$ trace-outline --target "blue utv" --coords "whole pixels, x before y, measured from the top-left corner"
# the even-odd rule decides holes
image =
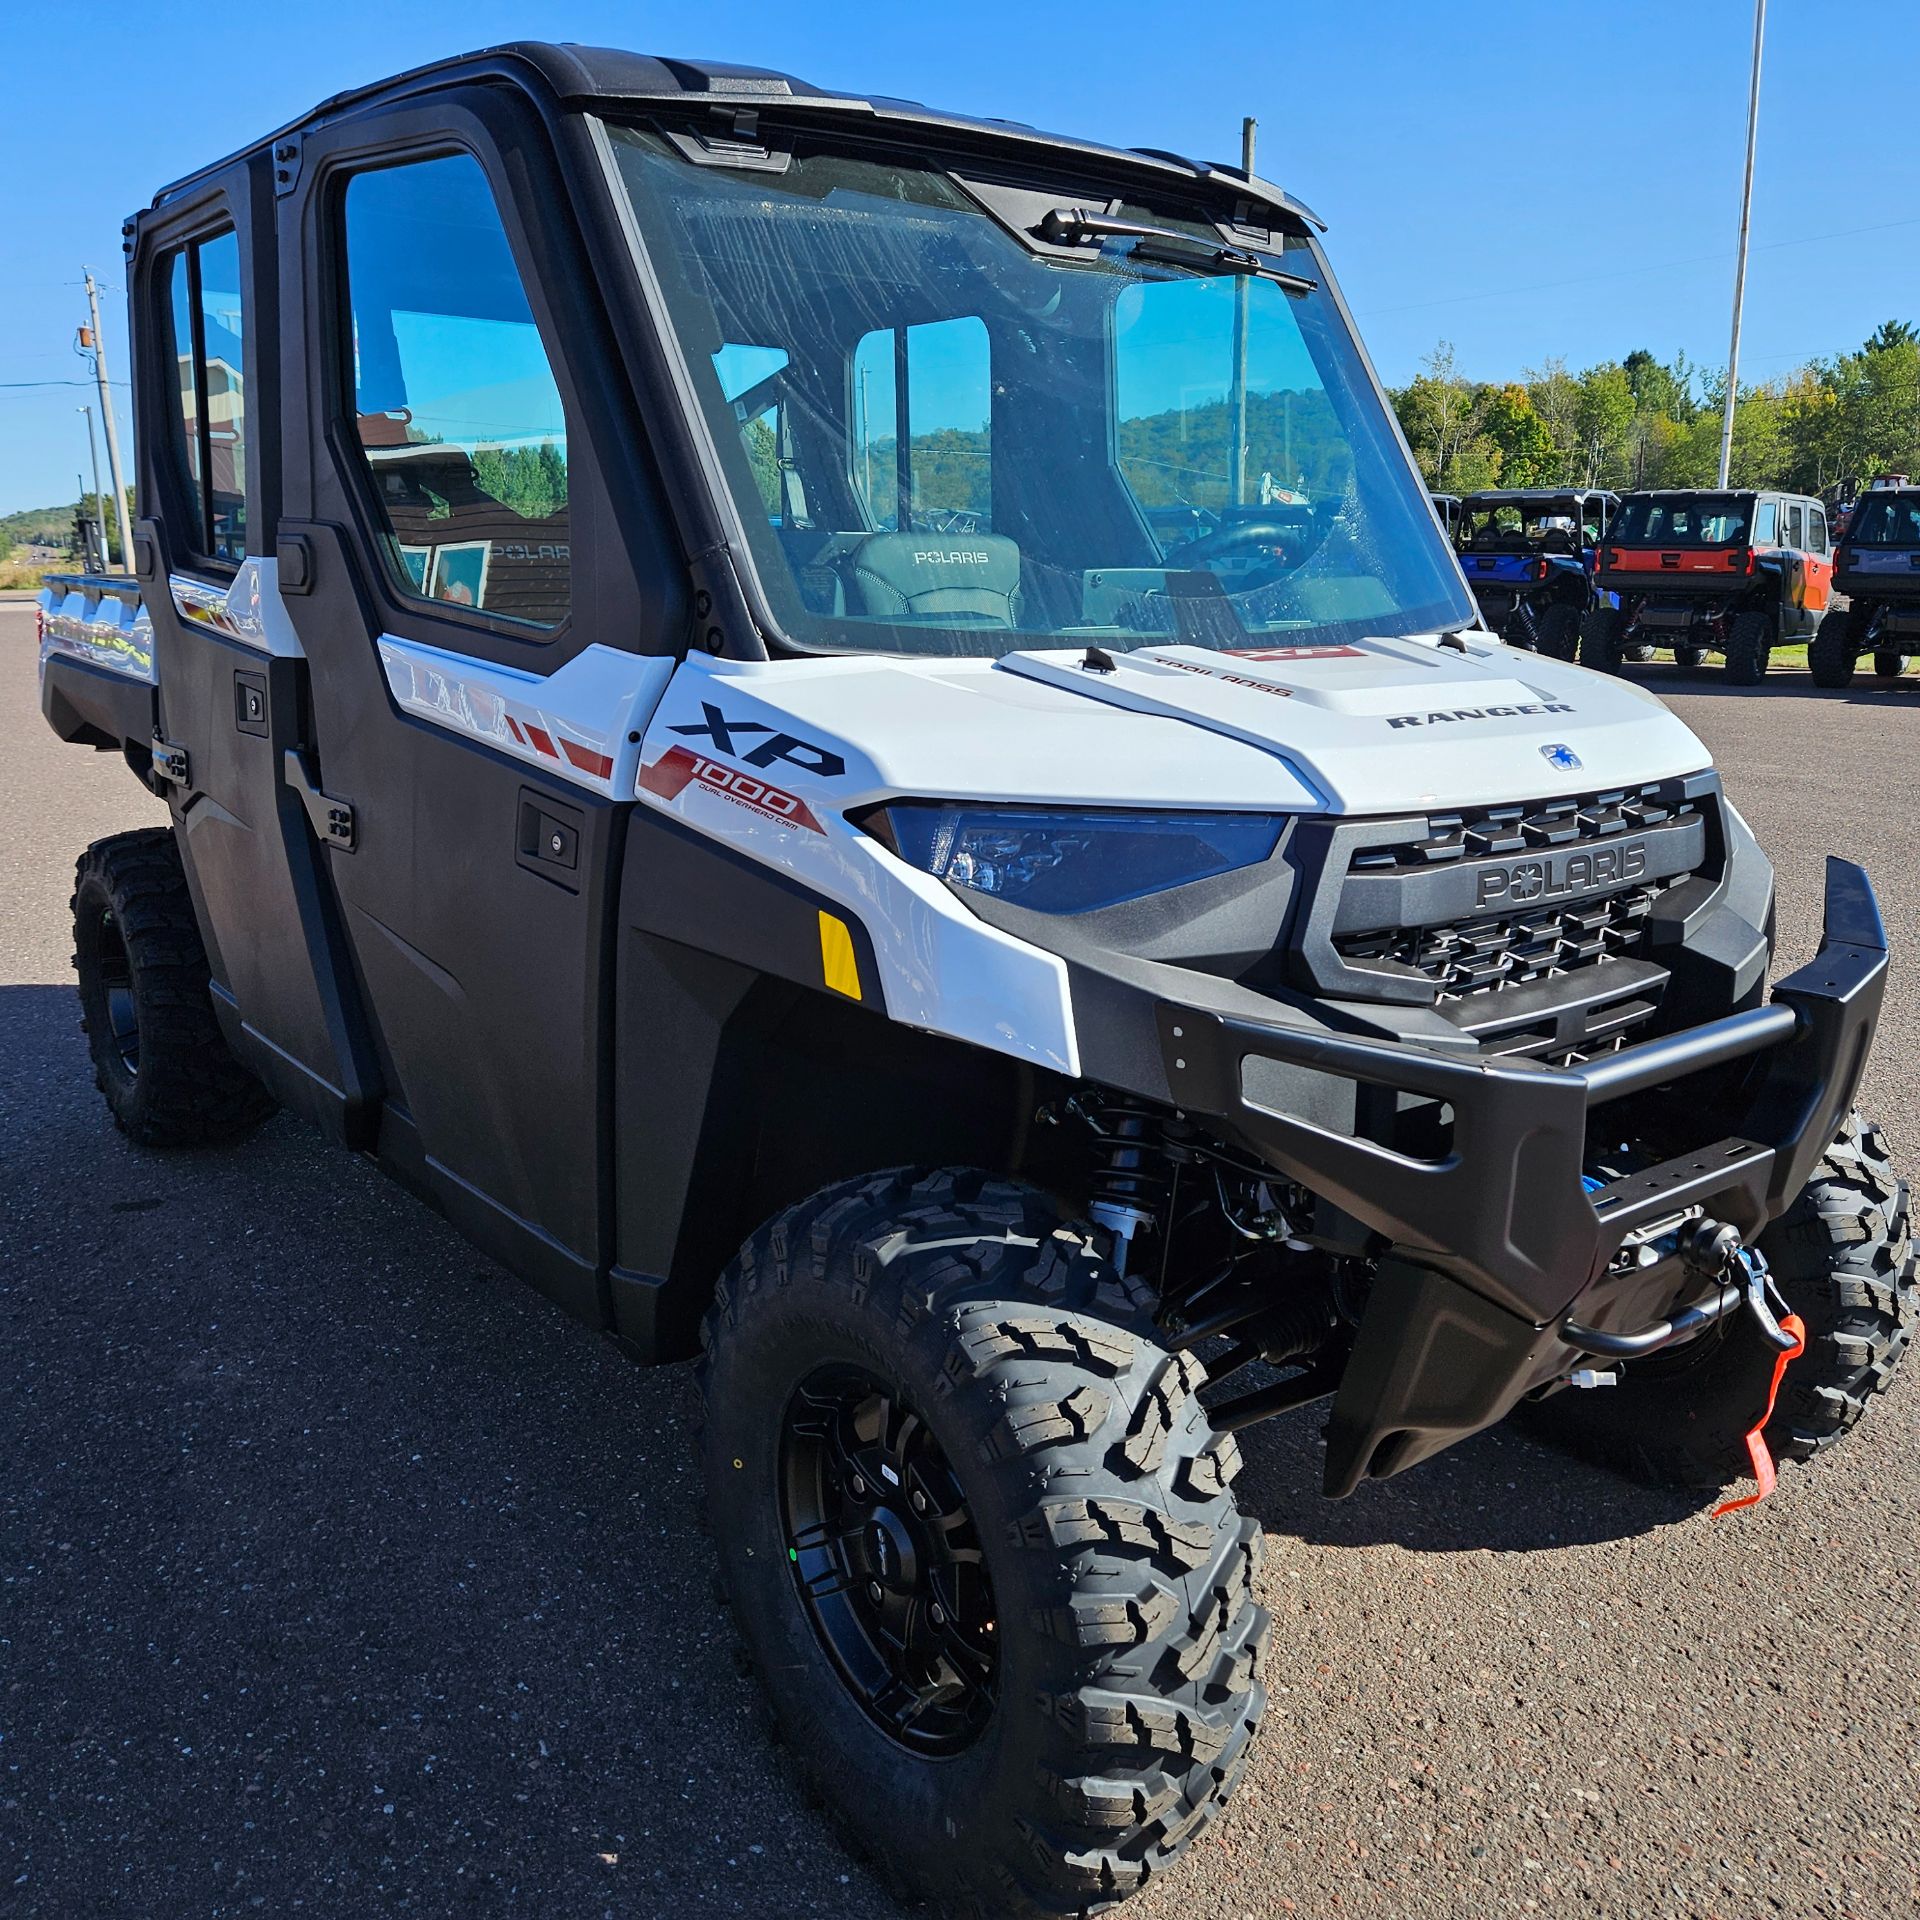
[[[1595,602],[1593,556],[1617,505],[1617,496],[1601,489],[1488,489],[1463,497],[1453,534],[1460,565],[1486,625],[1513,645],[1570,661],[1575,658],[1581,619]]]

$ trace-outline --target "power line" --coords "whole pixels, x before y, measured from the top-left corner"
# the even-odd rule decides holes
[[[19,390],[61,387],[74,387],[93,388],[97,382],[90,380],[50,380],[0,383],[0,390]],[[112,379],[107,383],[118,388],[130,385],[126,380]]]

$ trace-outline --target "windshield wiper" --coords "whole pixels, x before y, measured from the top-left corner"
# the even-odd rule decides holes
[[[1222,242],[1213,242],[1180,231],[1122,219],[1078,208],[1055,208],[1048,211],[1035,229],[1042,239],[1057,245],[1070,245],[1089,238],[1134,238],[1133,258],[1178,266],[1209,267],[1222,272],[1243,273],[1270,280],[1291,292],[1312,293],[1319,282],[1278,267],[1258,253]]]

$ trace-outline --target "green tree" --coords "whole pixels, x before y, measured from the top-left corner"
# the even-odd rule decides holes
[[[1535,410],[1526,387],[1511,382],[1493,390],[1487,398],[1483,416],[1483,432],[1499,454],[1500,483],[1514,488],[1541,485],[1552,463],[1554,452],[1552,435]]]
[[[1636,411],[1632,384],[1622,364],[1605,363],[1585,370],[1576,380],[1573,414],[1577,439],[1579,472],[1574,476],[1587,485],[1623,478],[1626,450]]]
[[[1920,345],[1920,332],[1913,324],[1896,319],[1884,322],[1866,342],[1863,351],[1869,353],[1904,346]]]

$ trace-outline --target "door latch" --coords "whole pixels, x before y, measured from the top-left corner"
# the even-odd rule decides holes
[[[189,786],[189,756],[186,748],[166,741],[157,731],[152,737],[152,772],[158,778],[170,784],[182,787]]]
[[[350,803],[324,793],[312,780],[301,752],[289,749],[283,756],[283,773],[285,781],[302,799],[314,830],[323,842],[349,854],[356,848],[356,825],[354,809]]]

